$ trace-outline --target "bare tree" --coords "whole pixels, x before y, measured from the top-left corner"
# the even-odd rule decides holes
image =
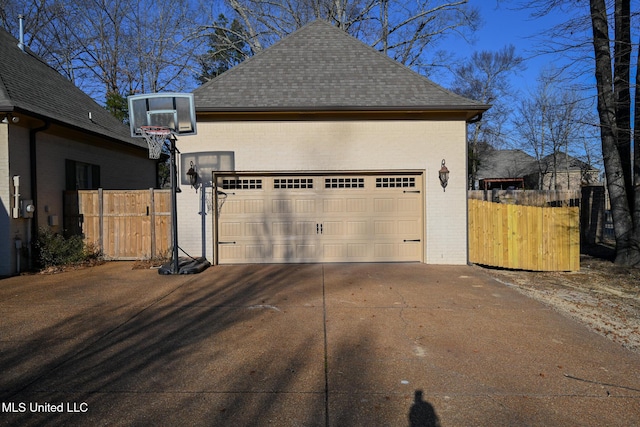
[[[468,5],[468,0],[423,0],[415,2],[405,2],[386,0],[290,0],[279,2],[263,0],[226,0],[227,5],[234,14],[231,18],[238,19],[245,31],[245,42],[250,48],[251,55],[270,45],[311,21],[323,18],[403,64],[424,72],[432,65],[427,58],[428,53],[436,50],[431,48],[441,39],[453,34],[464,36],[475,30],[479,20],[478,10]],[[204,34],[219,30],[230,30],[212,24],[202,28]]]
[[[604,0],[590,0],[590,9],[595,59],[595,72],[603,156],[612,210],[616,241],[616,262],[625,265],[640,266],[640,182],[634,182],[634,174],[631,168],[631,116],[630,79],[631,13],[629,0],[615,0],[613,13],[614,23],[613,40],[610,39],[610,15]],[[634,127],[640,126],[640,122],[636,121]],[[636,149],[639,143],[635,140]]]
[[[522,57],[516,55],[514,45],[509,45],[496,52],[484,51],[473,53],[470,59],[454,70],[454,79],[452,90],[461,95],[486,104],[491,104],[492,108],[483,114],[480,120],[469,125],[468,142],[470,148],[469,159],[470,166],[469,177],[470,188],[474,188],[477,178],[478,162],[481,155],[479,148],[489,146],[496,147],[501,146],[504,138],[502,127],[507,122],[516,93],[510,88],[509,77],[523,68]]]
[[[145,0],[134,2],[136,8],[132,17],[132,39],[137,42],[135,49],[130,55],[132,65],[127,68],[132,73],[129,79],[131,83],[139,86],[128,88],[132,92],[158,92],[168,90],[182,90],[190,88],[193,84],[193,78],[197,68],[196,59],[202,44],[200,40],[192,38],[193,30],[197,25],[198,13],[188,0]]]
[[[427,57],[435,52],[433,48],[439,39],[452,35],[467,35],[475,29],[479,19],[477,10],[468,5],[468,0],[421,0],[413,3],[385,0],[287,0],[280,2],[264,0],[226,0],[222,3],[188,0],[26,0],[22,5],[6,0],[0,0],[0,23],[16,34],[17,13],[24,13],[28,46],[95,99],[116,99],[130,93],[189,89],[195,85],[201,66],[200,58],[206,50],[207,35],[213,33],[234,35],[227,38],[230,43],[244,43],[243,54],[251,55],[317,18],[325,19],[402,63],[424,73],[433,65]],[[238,22],[232,29],[215,20],[221,11],[229,18],[228,23]]]
[[[590,165],[593,158],[593,118],[591,112],[592,106],[589,100],[581,97],[581,92],[575,88],[567,87],[556,78],[557,72],[551,69],[542,71],[538,79],[538,85],[519,101],[516,107],[513,122],[513,128],[523,150],[533,153],[538,169],[538,188],[553,190],[559,185],[558,178],[561,173],[569,174],[569,156],[583,160]]]
[[[549,152],[549,146],[547,126],[549,101],[549,88],[548,81],[539,81],[537,90],[521,98],[515,109],[514,127],[518,140],[518,145],[528,152],[533,153],[535,159],[538,166],[538,179],[537,188],[542,189],[543,185],[543,177],[545,172],[542,168],[542,160]]]
[[[123,97],[134,92],[155,92],[163,90],[181,90],[193,86],[196,64],[195,60],[200,41],[192,37],[193,29],[200,24],[193,20],[202,15],[194,11],[193,1],[185,0],[32,0],[21,13],[25,14],[25,29],[28,46],[60,72],[97,100],[107,100],[111,97]],[[1,16],[17,13],[16,6],[2,8]],[[12,25],[6,19],[2,25]]]
[[[616,263],[631,266],[640,266],[640,133],[640,114],[637,109],[640,98],[636,90],[635,106],[630,96],[633,47],[632,40],[638,37],[640,11],[631,9],[631,0],[591,0],[587,2],[576,2],[568,0],[539,0],[526,2],[536,16],[543,16],[552,11],[566,11],[567,21],[547,32],[548,51],[563,54],[574,59],[569,65],[574,72],[571,77],[590,75],[595,77],[595,84],[589,88],[597,93],[598,126],[616,239]],[[635,68],[636,82],[640,82],[639,68]],[[634,123],[631,122],[631,111],[635,111]],[[640,63],[640,57],[635,62]]]
[[[18,2],[7,0],[0,0],[0,25],[18,39],[18,15],[23,16],[24,20],[25,43],[27,47],[46,60],[65,76],[73,75],[70,63],[74,57],[73,49],[69,48],[69,35],[60,30],[60,22],[66,9],[56,0],[27,0],[23,2]]]

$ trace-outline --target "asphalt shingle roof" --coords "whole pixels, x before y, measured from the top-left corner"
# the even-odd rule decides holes
[[[478,179],[513,178],[521,178],[537,170],[535,158],[520,150],[502,150],[489,149],[480,153],[477,173]]]
[[[391,111],[398,110],[421,111],[468,111],[469,118],[489,108],[488,106],[452,93],[321,19],[305,26],[261,52],[203,85],[194,91],[196,111],[203,112],[300,111]]]
[[[0,112],[11,112],[22,113],[49,120],[128,144],[146,148],[146,142],[141,139],[131,138],[129,127],[120,122],[105,109],[72,83],[54,70],[27,48],[23,51],[18,48],[18,41],[5,30],[0,29]],[[92,120],[88,119],[91,112]]]
[[[553,167],[553,156],[549,155],[541,159],[540,163],[533,157],[520,150],[515,149],[509,150],[497,150],[492,148],[488,148],[480,153],[479,158],[477,175],[479,179],[514,178],[521,178],[531,174],[535,174],[540,172],[540,167],[544,171],[550,171]],[[596,170],[595,168],[571,156],[567,156],[563,153],[556,153],[556,166],[557,170],[566,170],[568,165],[568,170]]]
[[[562,152],[556,153],[555,163],[556,161],[556,168],[559,170],[597,170],[596,168],[572,156],[566,154]],[[542,166],[544,170],[549,170],[553,168],[554,158],[553,160],[553,155],[548,155],[541,160]]]

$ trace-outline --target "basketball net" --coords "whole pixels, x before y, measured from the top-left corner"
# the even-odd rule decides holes
[[[212,192],[215,191],[217,192],[217,197],[218,201],[217,206],[217,215],[220,215],[222,207],[224,204],[227,198],[227,193],[224,192],[219,190],[213,189]],[[208,209],[209,213],[212,209],[213,207],[212,205],[211,209]]]
[[[147,142],[149,149],[149,159],[159,159],[165,142],[171,134],[171,130],[167,127],[157,126],[142,126],[140,127],[142,135]]]

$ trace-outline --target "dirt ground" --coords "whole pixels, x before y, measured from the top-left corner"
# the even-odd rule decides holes
[[[499,281],[545,304],[563,314],[581,322],[592,330],[633,351],[640,352],[640,268],[628,268],[616,266],[610,259],[610,253],[588,251],[593,255],[581,254],[580,271],[572,272],[539,272],[504,270],[480,267],[487,273]]]

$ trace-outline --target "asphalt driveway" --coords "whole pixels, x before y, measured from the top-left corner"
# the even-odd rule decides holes
[[[131,270],[132,263],[121,262],[55,275],[22,276],[0,280],[0,425],[37,425],[354,426],[625,426],[640,425],[640,357],[483,274],[482,269],[466,266],[434,266],[419,264],[348,264],[215,266],[196,276],[162,276],[151,270]]]

